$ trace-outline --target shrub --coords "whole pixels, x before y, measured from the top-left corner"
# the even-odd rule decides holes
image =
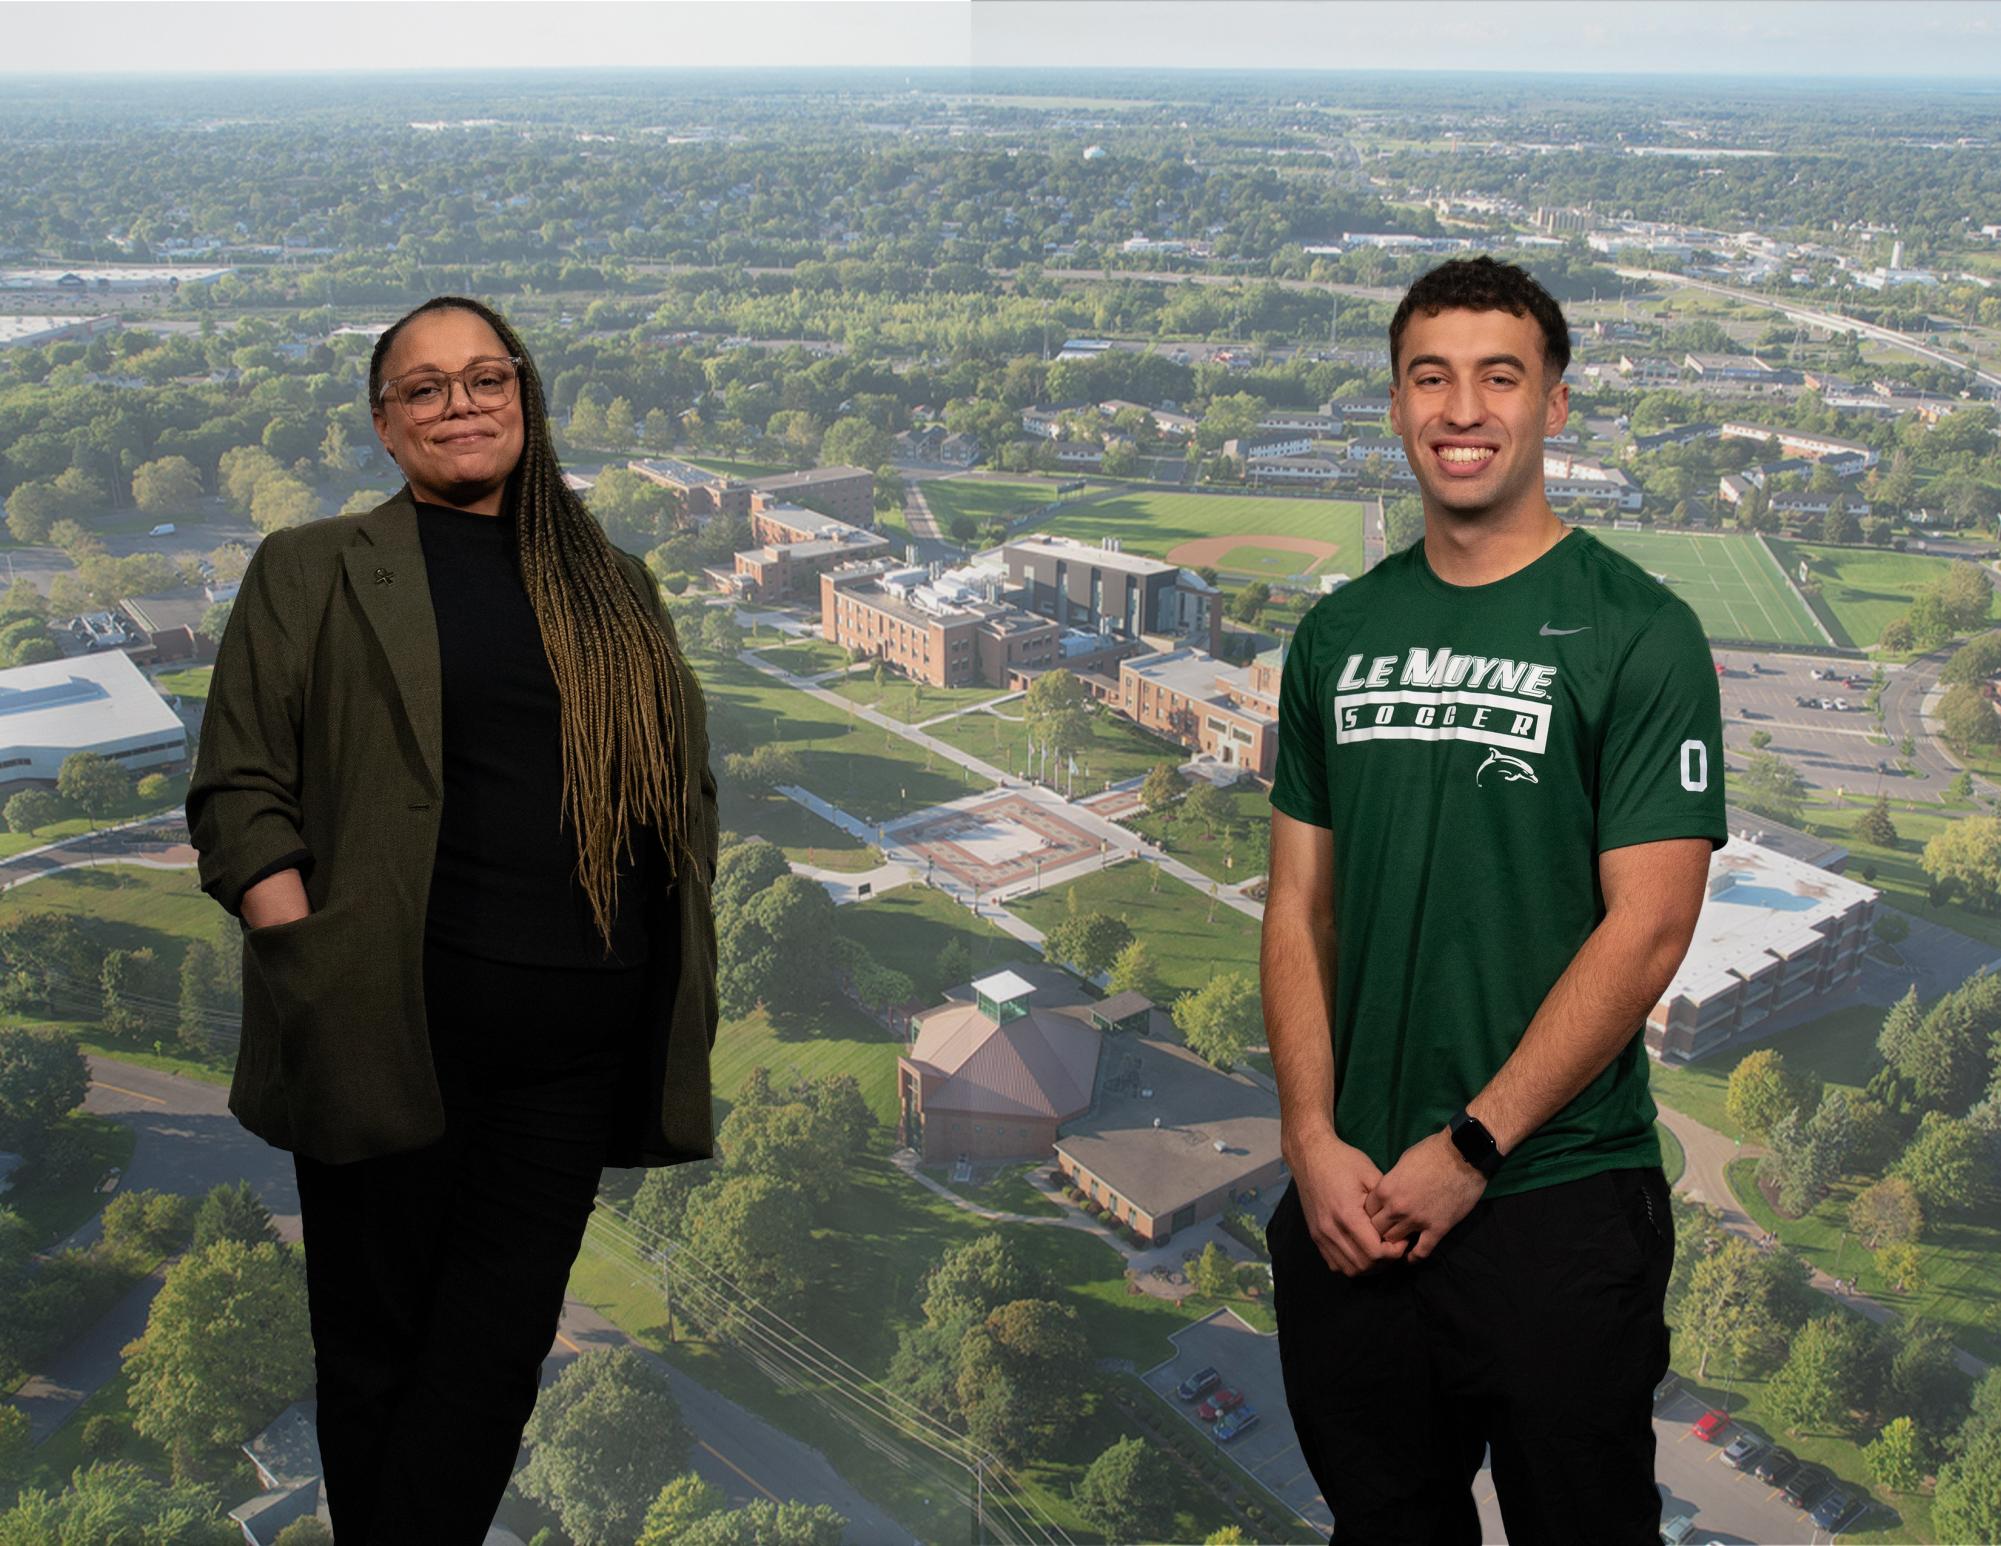
[[[116,1419],[108,1414],[97,1414],[86,1420],[81,1432],[82,1450],[88,1457],[99,1459],[114,1457],[123,1446],[124,1433]]]

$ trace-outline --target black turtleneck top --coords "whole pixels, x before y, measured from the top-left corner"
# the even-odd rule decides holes
[[[664,943],[648,939],[641,896],[662,882],[668,868],[654,829],[634,830],[631,854],[619,853],[612,956],[607,957],[581,882],[576,877],[577,839],[563,812],[559,695],[519,571],[513,514],[479,515],[418,501],[419,533],[437,626],[442,678],[444,799],[426,920],[426,941],[467,954],[519,964],[614,969],[639,965]]]

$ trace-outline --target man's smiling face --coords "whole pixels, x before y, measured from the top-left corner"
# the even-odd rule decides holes
[[[1411,316],[1402,334],[1391,396],[1390,422],[1400,436],[1428,508],[1471,517],[1490,511],[1511,511],[1542,496],[1544,436],[1560,431],[1567,418],[1568,387],[1546,379],[1543,332],[1533,317],[1497,310],[1454,309]]]

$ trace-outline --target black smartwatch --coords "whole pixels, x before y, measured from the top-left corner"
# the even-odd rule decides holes
[[[1448,1121],[1454,1143],[1466,1159],[1487,1178],[1491,1179],[1504,1159],[1488,1129],[1462,1106]]]

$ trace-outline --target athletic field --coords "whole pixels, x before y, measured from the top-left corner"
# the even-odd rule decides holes
[[[1651,573],[1667,575],[1671,588],[1694,607],[1709,636],[1786,645],[1827,644],[1804,601],[1780,573],[1777,563],[1753,535],[1704,536],[1682,533],[1619,530],[1593,526],[1590,534],[1634,560]]]
[[[1124,550],[1191,565],[1210,564],[1227,575],[1269,579],[1330,570],[1359,575],[1362,569],[1362,505],[1352,501],[1137,491],[1069,507],[1034,529],[1096,544],[1104,536],[1118,537]],[[1175,551],[1198,543],[1194,551]]]
[[[922,482],[925,499],[948,536],[952,517],[964,512],[982,524],[991,519],[1010,520],[1039,510],[1057,500],[1056,484],[956,478],[952,479],[928,479]],[[1080,496],[1075,494],[1063,497],[1071,500]]]
[[[1952,560],[1944,557],[1883,550],[1831,547],[1772,539],[1773,549],[1795,574],[1799,560],[1804,556],[1821,587],[1820,608],[1838,643],[1858,648],[1873,647],[1887,623],[1907,610],[1920,590],[1943,579]]]

